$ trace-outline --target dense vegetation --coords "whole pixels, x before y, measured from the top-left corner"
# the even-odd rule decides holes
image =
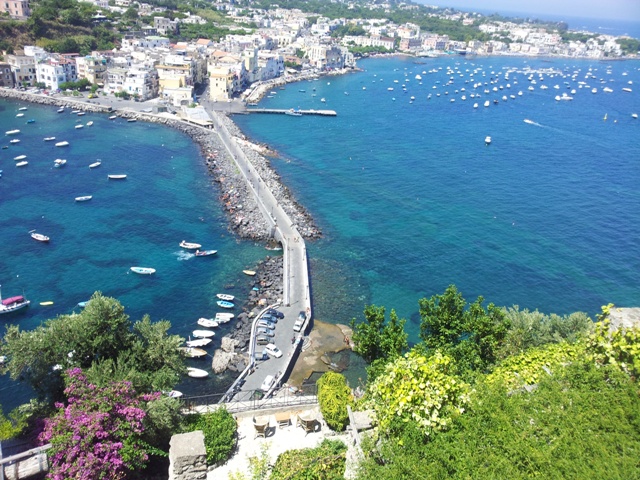
[[[482,297],[468,304],[453,285],[442,294],[419,300],[421,321],[420,342],[406,353],[407,348],[382,350],[382,333],[395,337],[384,341],[401,346],[407,340],[397,318],[384,319],[384,308],[367,306],[363,321],[353,324],[357,352],[371,362],[366,394],[356,407],[373,409],[377,426],[364,448],[365,456],[358,475],[360,479],[472,478],[640,478],[640,398],[637,381],[640,370],[640,328],[611,330],[606,319],[612,305],[605,307],[596,325],[582,312],[561,316],[484,304]]]
[[[186,431],[195,431],[200,430],[204,433],[205,441],[205,446],[208,465],[217,465],[227,460],[231,455],[236,445],[237,439],[237,426],[236,419],[223,407],[212,412],[203,414],[192,414],[187,416],[185,421],[186,425]]]
[[[347,446],[339,440],[330,440],[326,439],[317,447],[312,449],[290,450],[280,455],[269,477],[270,480],[340,480],[344,478]]]
[[[352,401],[351,392],[344,376],[334,372],[326,372],[317,380],[318,394],[318,402],[324,419],[330,428],[336,431],[343,431],[349,423],[347,407]]]

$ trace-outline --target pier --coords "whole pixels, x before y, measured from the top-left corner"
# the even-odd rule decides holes
[[[308,110],[292,109],[277,109],[255,108],[244,110],[248,113],[278,114],[285,114],[294,116],[305,115],[334,116],[337,116],[337,112],[333,110],[316,110],[312,109]]]

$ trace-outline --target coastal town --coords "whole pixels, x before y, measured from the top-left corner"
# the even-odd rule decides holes
[[[120,33],[113,49],[54,53],[40,46],[28,45],[4,51],[0,65],[0,87],[38,89],[48,92],[71,91],[78,82],[93,86],[89,97],[113,96],[142,102],[157,99],[170,111],[193,104],[203,97],[213,102],[226,102],[240,98],[251,104],[267,91],[269,82],[293,81],[319,74],[355,69],[357,57],[380,53],[390,53],[420,56],[472,55],[560,56],[569,58],[610,59],[637,54],[637,40],[606,35],[567,31],[566,24],[552,24],[488,17],[479,14],[408,3],[348,3],[346,9],[367,12],[362,18],[330,18],[314,13],[274,6],[268,9],[217,2],[210,7],[228,23],[217,41],[204,37],[188,39],[181,35],[186,28],[209,26],[209,20],[191,12],[177,12],[143,2],[91,0],[89,21],[94,25],[109,25]],[[416,22],[396,23],[390,19],[401,14],[436,21],[450,29],[458,29],[455,34],[427,30]],[[13,0],[0,6],[0,10],[14,19],[29,19],[32,14],[27,0]],[[197,122],[208,122],[206,115],[198,121],[200,113],[192,110],[187,112]],[[126,18],[138,19],[125,29],[119,28]],[[464,41],[457,37],[463,36],[471,39]]]

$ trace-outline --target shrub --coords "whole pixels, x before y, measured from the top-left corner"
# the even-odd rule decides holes
[[[351,392],[346,382],[346,378],[342,375],[334,372],[325,372],[317,382],[318,390],[318,400],[321,412],[325,420],[330,428],[337,431],[344,431],[348,422],[348,417],[347,406],[352,400]]]
[[[191,431],[202,430],[204,434],[207,459],[208,465],[213,465],[221,463],[229,458],[236,444],[237,423],[234,417],[224,408],[220,408],[214,412],[194,415],[190,416],[187,420],[187,431]]]
[[[326,439],[317,447],[312,449],[290,450],[280,455],[277,460],[270,477],[271,480],[340,480],[344,478],[347,446],[339,440],[330,440]]]

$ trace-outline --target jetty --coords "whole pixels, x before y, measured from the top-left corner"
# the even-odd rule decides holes
[[[277,109],[257,108],[245,109],[246,114],[247,113],[279,114],[296,115],[296,114],[305,115],[333,116],[337,116],[337,112],[333,110],[317,110],[311,109],[307,110],[293,109]]]

